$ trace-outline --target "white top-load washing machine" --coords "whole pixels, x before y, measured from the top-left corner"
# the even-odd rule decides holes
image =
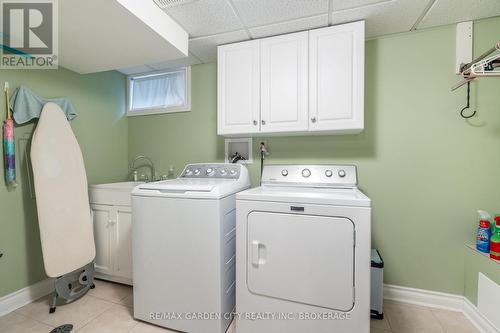
[[[134,295],[134,317],[160,326],[191,333],[219,333],[225,331],[230,322],[230,315],[235,305],[235,193],[250,187],[250,183],[247,169],[243,165],[225,164],[191,164],[186,166],[179,178],[171,180],[139,185],[132,191],[133,231],[133,273]]]
[[[370,258],[371,236],[371,200],[357,189],[356,167],[351,165],[270,165],[264,167],[261,186],[237,194],[237,304],[236,329],[238,333],[274,333],[278,332],[295,333],[311,332],[318,333],[370,333]]]

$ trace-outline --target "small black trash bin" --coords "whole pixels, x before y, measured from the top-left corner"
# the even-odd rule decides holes
[[[371,253],[371,312],[371,318],[380,320],[383,319],[383,276],[384,262],[378,250],[372,248]]]

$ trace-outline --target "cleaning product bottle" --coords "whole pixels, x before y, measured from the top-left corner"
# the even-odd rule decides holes
[[[479,225],[477,233],[476,243],[476,247],[478,251],[485,253],[490,253],[490,243],[491,233],[490,222],[491,216],[486,212],[478,209],[479,221]]]
[[[496,223],[495,231],[493,234],[490,239],[490,258],[497,260],[500,260],[500,217],[495,219],[495,225]]]
[[[497,221],[497,218],[500,218],[500,214],[496,214],[494,218],[494,221],[496,221],[492,223],[491,226],[491,232],[492,234],[495,233],[496,229],[496,224],[495,222]]]

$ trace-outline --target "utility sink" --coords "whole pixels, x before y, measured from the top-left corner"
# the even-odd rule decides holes
[[[119,206],[131,206],[131,192],[134,187],[143,183],[144,182],[136,182],[131,181],[127,182],[122,182],[102,184],[90,185],[89,190],[90,204],[110,205]]]

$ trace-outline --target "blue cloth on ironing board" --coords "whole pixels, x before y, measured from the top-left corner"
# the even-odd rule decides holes
[[[63,111],[69,121],[75,118],[77,115],[75,110],[68,98],[58,98],[46,99],[42,98],[26,87],[25,86],[21,86],[15,90],[11,98],[10,103],[14,119],[17,124],[22,124],[31,121],[32,119],[39,118],[44,105],[49,102],[52,102],[58,105]]]

